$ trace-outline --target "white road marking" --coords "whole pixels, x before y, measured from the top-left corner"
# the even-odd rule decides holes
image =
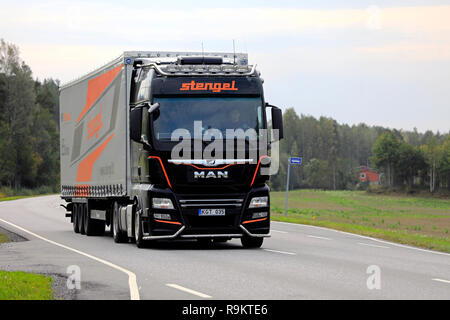
[[[105,260],[96,257],[78,250],[56,242],[45,238],[39,235],[25,229],[10,222],[0,219],[0,221],[31,235],[42,240],[52,244],[82,255],[111,267],[127,274],[129,279],[128,284],[129,284],[130,296],[131,300],[140,300],[140,297],[138,288],[136,275],[132,272],[114,264]]]
[[[309,235],[307,235],[307,237],[319,239],[326,240],[332,240],[332,239],[324,237]]]
[[[197,291],[187,288],[181,286],[176,284],[166,284],[167,286],[183,291],[200,297],[205,298],[213,298],[210,296]]]
[[[394,246],[410,249],[425,252],[441,255],[450,256],[450,254],[448,253],[441,252],[409,246],[396,243],[378,239],[370,237],[342,231],[328,228],[316,226],[302,224],[298,224],[285,222],[271,221],[273,223],[286,224],[291,226],[304,227],[308,227],[313,228],[340,233],[352,236],[366,239]]]
[[[357,243],[360,245],[373,247],[380,248],[385,248],[389,249],[389,247],[376,245],[364,243]]]
[[[281,251],[269,249],[263,249],[263,250],[276,253],[285,254],[292,255],[296,255],[296,253]]]
[[[271,229],[272,232],[280,233],[285,234],[289,233],[285,231],[275,230]]]
[[[450,281],[448,280],[446,280],[435,278],[431,280],[436,281],[450,284]]]

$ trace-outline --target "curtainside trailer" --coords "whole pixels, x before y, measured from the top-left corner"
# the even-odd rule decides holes
[[[204,242],[218,241],[222,242],[239,237],[244,247],[259,247],[270,234],[270,205],[268,181],[274,154],[274,146],[282,136],[282,117],[280,109],[265,102],[263,91],[263,81],[254,64],[249,66],[247,54],[233,53],[154,52],[123,52],[119,58],[86,75],[60,87],[60,113],[61,198],[65,200],[66,216],[70,218],[74,232],[87,235],[102,235],[109,226],[115,242],[134,241],[139,248],[147,242],[162,239],[197,239]],[[272,121],[268,126],[269,109]]]

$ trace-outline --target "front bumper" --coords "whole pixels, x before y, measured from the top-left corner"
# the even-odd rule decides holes
[[[269,196],[269,189],[267,185],[260,187],[252,188],[249,192],[241,194],[176,194],[168,189],[155,189],[149,190],[148,199],[151,204],[151,197],[166,197],[171,199],[175,209],[156,209],[148,208],[143,218],[144,240],[188,238],[239,238],[244,236],[257,237],[270,237],[270,200],[267,207],[250,209],[248,207],[251,199],[256,196]],[[212,209],[215,208],[225,208],[225,216],[199,216],[199,209]],[[167,213],[171,216],[170,220],[154,219],[154,213]],[[254,212],[267,212],[267,216],[259,219],[252,219]]]

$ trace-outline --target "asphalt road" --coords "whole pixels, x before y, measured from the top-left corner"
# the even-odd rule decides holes
[[[81,289],[77,291],[76,298],[83,299],[179,299],[450,299],[450,255],[406,246],[322,228],[300,225],[272,222],[272,237],[266,239],[261,249],[243,249],[238,239],[206,249],[199,246],[195,241],[162,243],[155,247],[140,250],[133,244],[115,244],[110,236],[89,237],[74,233],[68,218],[64,218],[64,209],[59,207],[61,201],[57,195],[4,202],[0,202],[0,225],[25,237],[31,241],[15,242],[0,246],[0,269],[30,271],[54,274],[67,275],[67,267],[80,266],[81,276]]]

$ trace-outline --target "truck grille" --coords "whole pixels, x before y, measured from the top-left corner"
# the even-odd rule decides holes
[[[192,199],[186,200],[188,199],[181,199],[183,200],[179,200],[181,208],[204,208],[225,207],[223,208],[229,207],[238,208],[242,207],[243,201],[245,200],[241,199]]]
[[[238,231],[238,225],[241,213],[244,203],[245,195],[241,194],[211,194],[207,195],[204,194],[200,195],[178,195],[178,201],[182,214],[186,220],[187,226],[186,234],[192,233],[197,234],[214,232],[215,233],[235,233]],[[225,209],[225,216],[199,216],[199,209],[210,209],[221,208]]]

